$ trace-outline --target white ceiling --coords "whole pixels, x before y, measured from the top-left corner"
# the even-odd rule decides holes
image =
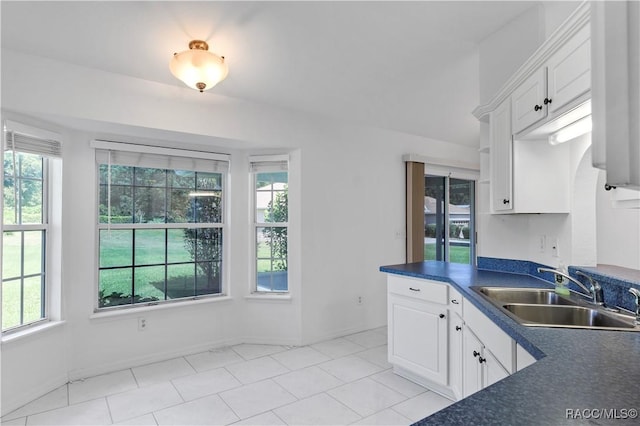
[[[182,85],[169,72],[168,63],[173,53],[184,50],[191,39],[203,39],[209,42],[210,50],[225,57],[230,69],[229,77],[210,91],[218,94],[341,119],[351,122],[469,145],[478,144],[478,124],[470,114],[478,102],[477,45],[486,37],[538,2],[519,1],[497,2],[474,1],[424,2],[176,2],[154,1],[125,2],[115,1],[91,2],[22,2],[1,1],[1,42],[4,47],[80,65],[172,85]]]

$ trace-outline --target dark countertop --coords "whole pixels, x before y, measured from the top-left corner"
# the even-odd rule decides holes
[[[536,363],[416,423],[417,425],[482,424],[516,424],[539,425],[575,424],[639,424],[638,418],[633,416],[640,408],[640,332],[526,327],[520,325],[469,288],[473,285],[528,287],[554,287],[548,282],[528,275],[480,270],[468,265],[452,264],[434,261],[380,267],[383,272],[450,283],[454,287],[537,359]],[[589,410],[578,412],[586,416],[577,419],[567,418],[567,410]],[[595,409],[608,411],[590,411]]]

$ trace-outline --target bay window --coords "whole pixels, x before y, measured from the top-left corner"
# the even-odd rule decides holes
[[[225,294],[225,186],[228,169],[228,156],[224,155],[99,141],[94,141],[98,172],[98,309],[131,305],[151,304]]]

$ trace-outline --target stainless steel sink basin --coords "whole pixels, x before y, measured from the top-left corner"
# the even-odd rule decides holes
[[[519,319],[521,324],[531,326],[559,327],[578,328],[611,329],[621,329],[628,330],[635,329],[634,323],[628,321],[624,321],[621,317],[606,313],[596,309],[578,306],[546,305],[512,304],[506,304],[503,307]]]
[[[634,317],[628,314],[614,313],[595,305],[589,305],[584,298],[573,293],[568,296],[556,294],[553,289],[540,288],[497,287],[483,286],[472,286],[471,288],[520,324],[527,326],[538,327],[580,328],[628,331],[640,331],[640,326],[634,324]]]
[[[515,288],[493,287],[472,287],[472,289],[492,300],[501,303],[517,303],[534,304],[557,305],[573,305],[577,303],[567,298],[562,297],[555,293],[553,289],[529,288]]]

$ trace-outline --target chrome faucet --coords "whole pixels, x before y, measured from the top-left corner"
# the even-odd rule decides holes
[[[546,272],[553,273],[557,282],[561,282],[561,279],[558,277],[563,277],[567,279],[575,284],[579,287],[584,290],[585,294],[581,294],[584,296],[595,300],[594,295],[591,290],[581,283],[572,277],[560,271],[554,269],[548,268],[540,267],[536,269],[539,273]]]
[[[634,322],[636,325],[640,325],[640,291],[637,289],[632,287],[628,290],[634,297],[635,295],[635,317],[636,317]]]
[[[598,282],[588,275],[580,271],[576,271],[575,274],[587,278],[590,284],[589,290],[592,297],[593,301],[592,303],[603,306],[605,305],[604,300],[604,295],[603,290],[601,286]]]

